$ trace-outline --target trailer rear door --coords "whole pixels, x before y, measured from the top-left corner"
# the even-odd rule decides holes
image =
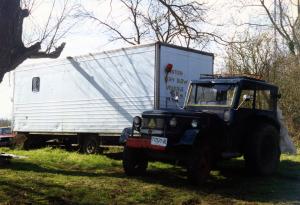
[[[156,90],[159,94],[159,99],[156,103],[156,107],[165,108],[176,108],[177,106],[175,101],[173,100],[176,95],[179,96],[179,105],[183,106],[184,101],[189,82],[192,80],[196,80],[200,78],[200,74],[213,74],[213,66],[214,58],[213,54],[203,52],[190,49],[181,48],[174,46],[163,44],[160,45],[159,53],[158,66],[156,75],[159,75],[159,85]],[[167,73],[166,68],[168,64],[172,64],[172,71]]]

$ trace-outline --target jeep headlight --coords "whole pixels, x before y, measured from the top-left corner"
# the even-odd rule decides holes
[[[142,118],[138,116],[136,116],[135,118],[134,116],[133,123],[133,128],[138,131],[140,130],[142,122]]]
[[[193,120],[191,123],[191,125],[193,128],[197,128],[198,126],[198,121],[197,120]]]
[[[224,112],[224,121],[226,122],[230,121],[231,114],[229,110],[228,110]]]
[[[177,119],[174,117],[170,120],[169,125],[172,127],[176,127],[177,123]]]

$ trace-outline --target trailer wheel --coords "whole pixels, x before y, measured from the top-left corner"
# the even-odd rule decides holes
[[[90,154],[94,154],[98,153],[100,149],[99,146],[99,141],[97,137],[96,136],[92,136],[90,137],[86,137],[84,140],[82,148],[83,153]]]
[[[125,172],[126,175],[131,176],[139,176],[145,174],[146,170],[148,166],[148,160],[144,152],[144,150],[140,149],[130,148],[126,146],[124,147],[123,158],[123,168]]]
[[[245,146],[245,150],[244,157],[246,165],[247,170],[251,170],[251,173],[262,175],[270,175],[274,173],[277,169],[278,165],[280,161],[280,155],[281,155],[279,143],[279,134],[276,128],[269,124],[264,123],[257,127],[250,135],[247,139]]]
[[[192,149],[190,158],[188,161],[187,166],[188,164],[187,170],[188,174],[188,178],[191,184],[196,185],[200,185],[204,183],[207,179],[209,176],[212,166],[212,155],[211,150],[209,144],[203,141],[201,144],[201,142]]]
[[[63,138],[62,141],[62,143],[66,151],[74,151],[73,147],[72,146],[72,140],[71,142],[70,138]]]
[[[27,150],[34,149],[38,149],[44,147],[46,147],[46,140],[45,138],[40,136],[36,136],[28,135],[27,139],[24,144],[24,149]]]

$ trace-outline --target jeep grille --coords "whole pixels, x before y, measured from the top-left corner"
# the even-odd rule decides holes
[[[143,126],[143,128],[158,129],[162,129],[164,128],[164,124],[165,120],[161,118],[143,118],[142,128]]]

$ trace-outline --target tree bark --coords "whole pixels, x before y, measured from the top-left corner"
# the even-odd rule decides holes
[[[57,49],[53,53],[38,52],[41,48],[41,42],[38,42],[28,47],[25,47],[22,39],[23,27],[23,21],[29,14],[29,10],[20,8],[20,0],[0,0],[0,82],[1,82],[5,73],[13,70],[19,65],[27,59],[33,57],[58,57],[62,51],[65,44],[63,44]]]

